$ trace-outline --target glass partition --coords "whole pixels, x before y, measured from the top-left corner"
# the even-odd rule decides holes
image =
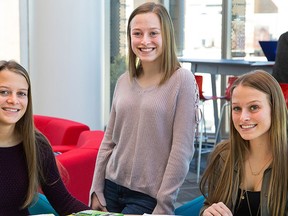
[[[219,59],[223,58],[242,59],[252,61],[267,61],[259,44],[259,40],[277,40],[281,33],[288,31],[288,25],[284,20],[288,20],[288,13],[284,10],[288,8],[288,1],[260,0],[163,0],[161,1],[153,1],[163,3],[169,11],[175,27],[176,44],[178,49],[178,56],[199,59]],[[147,1],[143,0],[110,0],[111,14],[111,60],[111,99],[116,81],[120,74],[124,72],[126,68],[125,62],[127,50],[126,33],[127,21],[130,14],[134,8]],[[206,125],[208,131],[215,132],[213,114],[212,102],[207,102],[206,111],[208,119]],[[204,87],[205,94],[212,95],[210,84],[211,82],[209,74],[205,74]],[[217,96],[224,90],[220,85],[220,78],[216,75],[217,89]],[[183,64],[184,67],[190,68],[189,64]]]
[[[286,22],[282,22],[288,19],[287,11],[284,11],[283,7],[287,9],[288,4],[284,1],[262,0],[232,0],[232,26],[231,35],[233,40],[232,43],[232,58],[243,58],[247,60],[254,60],[267,61],[260,46],[259,41],[278,40],[279,35],[284,32],[288,30]]]

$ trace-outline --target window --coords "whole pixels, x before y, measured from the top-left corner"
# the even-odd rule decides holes
[[[267,61],[266,60],[259,44],[259,40],[277,40],[280,35],[285,32],[288,31],[287,24],[284,20],[288,19],[287,9],[288,5],[287,1],[258,0],[242,0],[245,4],[243,8],[244,15],[243,19],[245,23],[245,31],[243,37],[245,56],[246,59],[251,60],[255,59]],[[235,4],[241,0],[232,0]]]
[[[227,58],[266,61],[258,41],[261,40],[276,40],[283,32],[288,31],[287,24],[288,14],[286,10],[288,7],[288,1],[257,0],[163,0],[158,2],[162,2],[168,9],[174,24],[176,41],[179,56],[181,56],[198,59],[219,59],[223,57]],[[127,48],[126,35],[126,30],[128,18],[133,9],[146,1],[142,0],[110,0],[111,4],[111,101],[116,81],[120,74],[124,72]],[[210,106],[207,104],[205,112],[206,117],[210,115],[211,117],[206,123],[207,131],[215,132],[213,114],[212,101]],[[210,84],[210,76],[204,73],[205,81],[207,89],[204,89],[206,95],[212,95]],[[218,84],[217,91],[220,95],[220,87]],[[190,70],[190,64],[186,67]]]
[[[19,12],[19,1],[17,0],[1,0],[0,3],[0,27],[1,31],[0,38],[0,59],[3,60],[10,60],[12,59],[17,61],[20,62],[20,35]]]
[[[222,0],[212,0],[208,1],[198,0],[186,0],[185,3],[185,16],[184,23],[185,21],[184,29],[185,41],[184,45],[183,56],[194,58],[218,59],[221,58],[221,39],[222,17]]]

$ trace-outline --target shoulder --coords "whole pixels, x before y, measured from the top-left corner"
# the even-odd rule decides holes
[[[186,79],[192,79],[193,81],[194,77],[193,73],[189,70],[181,67],[175,71],[173,75],[174,75],[180,79],[183,79],[184,82]]]
[[[129,72],[125,72],[118,77],[117,82],[115,88],[116,89],[120,87],[118,86],[124,86],[122,85],[126,86],[128,83],[132,82],[130,80]]]
[[[283,46],[282,41],[286,46],[288,42],[288,31],[280,35],[279,40],[278,38],[278,43],[282,44]]]
[[[213,159],[216,160],[221,164],[225,163],[225,162],[227,159],[229,155],[229,145],[230,147],[229,143],[231,143],[227,140],[221,142],[216,145],[214,150],[211,154],[211,158],[215,158]]]
[[[42,147],[42,146],[45,147],[50,147],[50,144],[48,140],[45,136],[46,135],[44,135],[40,132],[39,131],[35,131],[35,136],[36,144]]]
[[[219,153],[221,157],[226,158],[229,153],[230,140],[229,142],[229,140],[225,140],[216,145],[216,148],[215,148]]]
[[[129,72],[127,71],[125,72],[119,76],[118,81],[119,82],[125,81],[129,81],[130,79]]]
[[[53,151],[51,146],[48,140],[41,132],[37,131],[35,133],[35,137],[36,147],[38,151],[38,155],[41,157],[47,157],[47,155],[51,155],[52,154],[53,156]]]
[[[194,75],[190,70],[184,68],[180,68],[176,70],[170,78],[169,80],[171,80],[168,82],[174,82],[172,83],[180,85],[180,87],[188,87],[192,88],[196,86],[196,83]]]
[[[288,31],[280,35],[280,39],[282,37],[288,38]]]

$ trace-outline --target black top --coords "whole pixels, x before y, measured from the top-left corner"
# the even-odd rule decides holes
[[[249,209],[249,207],[250,205],[250,209],[253,216],[259,216],[261,215],[260,202],[260,191],[252,192],[254,191],[243,191],[243,193],[241,196],[241,189],[238,190],[237,202],[236,207],[234,212],[234,216],[251,216]],[[249,201],[249,205],[248,204]]]
[[[279,37],[277,45],[276,56],[275,63],[273,67],[273,72],[272,74],[275,79],[280,83],[288,83],[288,32],[285,32]]]
[[[26,157],[25,158],[23,143],[17,145],[12,147],[0,147],[0,216],[15,215],[19,216],[24,215],[29,215],[28,209],[21,209],[28,189],[28,173]],[[88,209],[88,207],[70,195],[60,177],[53,152],[48,142],[39,141],[38,144],[39,148],[38,155],[38,163],[40,163],[43,168],[45,177],[40,179],[41,186],[42,190],[53,207],[60,215],[66,215],[83,210]]]

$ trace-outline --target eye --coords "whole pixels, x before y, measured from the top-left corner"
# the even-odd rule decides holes
[[[251,111],[255,111],[259,109],[259,106],[257,105],[251,105],[250,108]]]
[[[7,90],[0,90],[0,95],[4,96],[9,95],[10,92]]]
[[[238,112],[242,109],[241,108],[237,106],[233,106],[235,107],[232,107],[232,109],[234,112]]]
[[[141,36],[141,32],[137,31],[133,31],[135,32],[132,32],[132,35],[136,37],[140,37]]]
[[[151,37],[155,37],[160,34],[160,33],[156,31],[152,31],[150,34]]]
[[[20,97],[27,97],[27,93],[23,91],[21,91],[16,94]]]

